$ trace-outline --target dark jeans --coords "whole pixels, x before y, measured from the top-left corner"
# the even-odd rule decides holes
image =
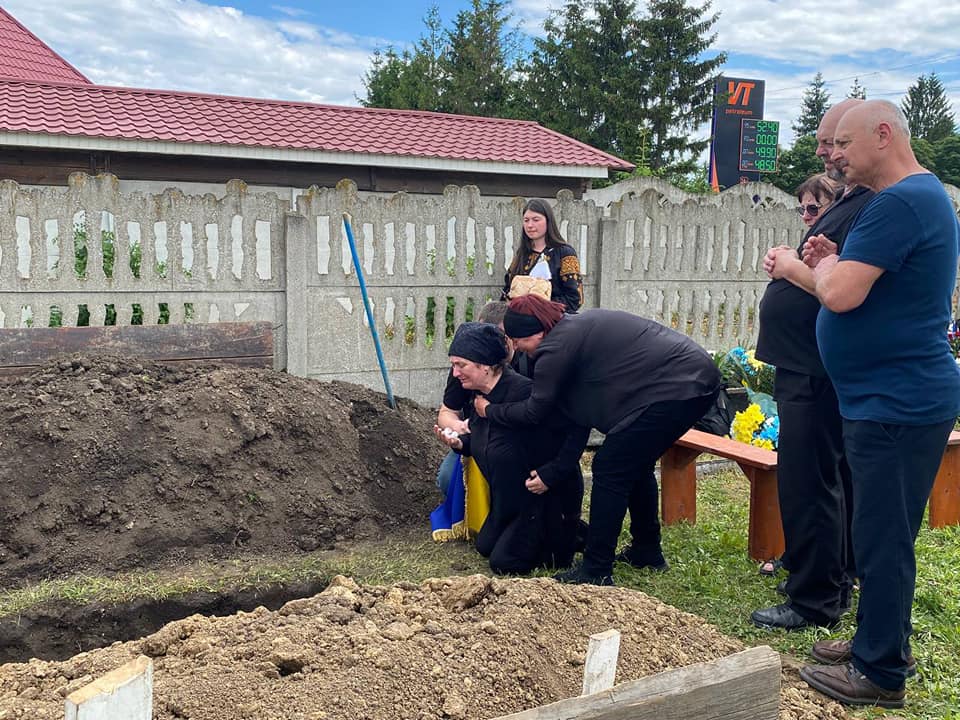
[[[790,571],[786,591],[793,609],[810,621],[827,624],[838,619],[849,599],[853,578],[850,521],[852,510],[852,491],[849,466],[844,456],[843,429],[836,393],[828,378],[805,375],[777,368],[774,393],[777,401],[780,423],[778,450],[778,494],[785,541],[784,567]]]
[[[637,562],[662,563],[660,526],[658,511],[658,489],[654,470],[657,459],[705,413],[715,400],[715,393],[687,400],[656,403],[647,408],[633,423],[624,429],[606,436],[592,463],[593,476],[589,525],[583,568],[586,574],[600,576],[611,574],[617,543],[627,508],[630,512],[632,542],[629,555]]]
[[[852,471],[854,495],[853,545],[861,586],[858,614],[858,627],[852,643],[853,664],[874,683],[885,689],[894,690],[904,687],[912,626],[910,622],[916,575],[914,544],[954,420],[923,426],[909,426],[863,421],[844,420],[843,428],[846,453]]]

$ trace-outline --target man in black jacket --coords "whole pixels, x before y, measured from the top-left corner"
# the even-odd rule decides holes
[[[577,426],[597,428],[607,436],[594,458],[589,528],[582,564],[554,577],[563,582],[611,585],[614,559],[639,567],[668,568],[661,550],[657,484],[653,469],[658,458],[712,406],[720,387],[720,375],[711,357],[690,338],[650,320],[625,312],[594,308],[575,315],[564,315],[562,305],[531,295],[511,300],[504,322],[505,331],[518,348],[536,361],[532,394],[525,401],[492,405],[478,397],[474,402],[477,413],[509,428],[538,425],[559,411]],[[615,552],[626,509],[630,508],[632,544],[619,556]]]
[[[816,319],[821,305],[814,292],[813,272],[800,258],[809,238],[823,236],[841,249],[849,229],[874,192],[856,184],[845,186],[836,200],[808,231],[799,249],[783,246],[772,248],[764,258],[764,267],[771,279],[760,305],[760,327],[756,357],[776,367],[774,390],[780,421],[778,449],[778,492],[785,539],[784,567],[790,572],[785,587],[787,602],[754,611],[750,618],[758,627],[794,630],[814,625],[833,626],[849,606],[854,574],[850,536],[852,493],[849,468],[844,457],[841,418],[836,394],[822,363],[816,340]],[[848,98],[827,110],[817,131],[818,152],[831,179],[843,181],[843,176],[830,160],[835,130],[842,114],[863,101]]]

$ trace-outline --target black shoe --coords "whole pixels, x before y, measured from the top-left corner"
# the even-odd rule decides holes
[[[752,622],[758,627],[765,629],[780,629],[791,631],[822,625],[826,627],[835,627],[838,622],[826,623],[817,623],[807,619],[797,613],[789,604],[786,603],[754,611],[751,615]]]
[[[669,565],[661,553],[658,557],[648,558],[647,562],[635,560],[629,555],[627,550],[616,555],[614,561],[631,565],[634,569],[640,569],[649,568],[656,572],[665,572],[669,569]]]
[[[586,574],[583,569],[583,565],[576,565],[568,570],[555,574],[552,578],[561,583],[572,584],[590,584],[600,586],[613,586],[614,582],[611,575],[605,575],[595,576]]]
[[[775,589],[777,593],[787,598],[786,584],[787,586],[787,579],[783,579],[777,584]]]

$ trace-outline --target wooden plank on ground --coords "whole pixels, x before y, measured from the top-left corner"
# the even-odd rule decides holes
[[[21,372],[45,363],[57,356],[78,353],[114,354],[161,361],[220,361],[258,367],[273,367],[273,327],[271,321],[244,323],[205,323],[170,325],[0,329],[0,372]]]
[[[586,657],[581,695],[590,695],[610,688],[614,685],[619,652],[621,635],[615,628],[590,636]]]
[[[500,718],[496,720],[685,720],[689,718],[700,720],[778,720],[781,669],[779,655],[767,646],[760,646],[717,660],[677,669],[618,685],[609,690],[592,695],[568,699]]]
[[[65,700],[65,720],[148,720],[152,717],[153,661],[149,658],[142,655],[134,660],[110,672],[67,696]]]

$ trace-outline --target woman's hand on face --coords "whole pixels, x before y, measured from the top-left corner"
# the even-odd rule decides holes
[[[540,478],[536,470],[531,470],[528,478],[525,482],[526,489],[535,494],[544,494],[549,488]]]
[[[457,433],[449,428],[441,428],[437,425],[433,425],[433,430],[436,437],[445,445],[454,450],[462,450],[463,444],[459,438]]]
[[[486,408],[490,405],[489,401],[485,398],[478,395],[474,399],[474,407],[476,412],[479,417],[486,418]]]

